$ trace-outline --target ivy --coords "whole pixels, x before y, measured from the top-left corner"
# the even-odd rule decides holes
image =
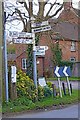
[[[33,76],[33,45],[28,45],[27,51],[28,55],[27,70],[27,74],[32,80]],[[35,44],[37,47],[39,40],[39,35],[36,35],[35,40]]]
[[[52,43],[54,44],[51,44],[52,57],[53,66],[59,65],[57,66],[59,66],[61,62],[62,58],[62,52],[60,48],[59,49],[59,44],[58,43],[56,44]]]

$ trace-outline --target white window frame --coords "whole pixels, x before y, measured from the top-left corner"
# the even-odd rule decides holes
[[[75,41],[71,41],[71,51],[76,51],[76,42]]]
[[[76,58],[75,57],[71,57],[70,60],[72,62],[76,62]],[[72,59],[74,60],[71,60]]]
[[[27,69],[27,60],[28,59],[24,58],[22,60],[22,69]]]

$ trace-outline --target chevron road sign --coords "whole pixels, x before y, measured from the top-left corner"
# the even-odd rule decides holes
[[[60,67],[56,66],[54,69],[54,72],[55,76],[60,77],[62,77],[67,76],[65,77],[71,76],[71,73],[70,66],[66,66]]]

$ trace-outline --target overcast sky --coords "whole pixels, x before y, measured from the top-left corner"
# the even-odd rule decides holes
[[[11,25],[10,23],[6,25],[7,30],[14,31],[22,31],[23,27],[23,24],[21,23],[18,25],[17,26],[18,22],[13,22]],[[79,4],[78,3],[80,0],[72,0],[73,4],[74,9],[75,8],[78,8],[79,10]],[[57,2],[61,2],[62,4],[63,0],[57,0]],[[15,0],[11,0],[11,1],[13,4]],[[36,4],[37,2],[36,1],[38,0],[35,0]],[[49,1],[53,1],[55,0],[51,0]],[[15,24],[15,25],[12,24],[16,23]],[[26,1],[27,1],[28,0],[26,0]],[[67,1],[68,1],[69,0],[67,0]],[[36,8],[36,7],[35,6],[35,8]],[[36,12],[36,9],[35,10]]]

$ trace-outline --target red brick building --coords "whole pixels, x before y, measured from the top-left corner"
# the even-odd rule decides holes
[[[77,10],[72,7],[72,3],[71,0],[69,1],[71,2],[64,2],[64,9],[59,16],[59,18],[57,19],[50,19],[49,22],[51,24],[52,30],[47,32],[43,32],[41,36],[40,37],[39,44],[37,45],[42,46],[48,46],[48,50],[45,51],[45,56],[37,56],[37,64],[38,76],[44,76],[45,73],[49,74],[47,75],[53,74],[53,64],[51,58],[52,60],[52,54],[51,47],[50,47],[52,43],[56,44],[58,42],[60,47],[62,51],[62,60],[69,61],[71,61],[75,63],[79,63],[80,61],[80,55],[79,57],[80,51],[80,42],[79,44],[80,38],[79,31],[80,25],[79,27],[80,19],[80,18],[78,10]],[[15,49],[16,49],[16,53],[15,51],[16,57],[16,65],[18,69],[23,69],[21,70],[26,71],[27,53],[26,54],[27,45],[22,45],[17,44]],[[73,74],[75,75],[79,74],[77,73],[74,74],[74,71]]]

